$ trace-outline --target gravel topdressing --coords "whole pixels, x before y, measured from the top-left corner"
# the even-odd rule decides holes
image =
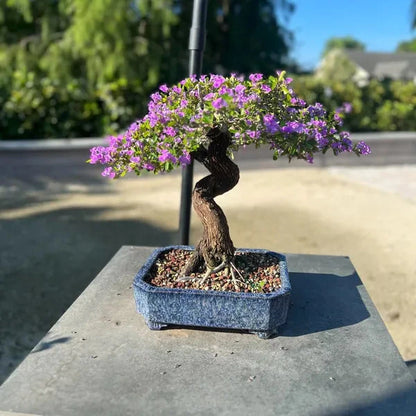
[[[191,279],[184,281],[178,281],[180,272],[190,258],[192,251],[177,249],[173,249],[165,253],[161,254],[147,276],[145,280],[154,286],[172,288],[226,291],[239,292],[268,293],[276,291],[281,287],[279,259],[269,254],[238,252],[237,250],[233,263],[238,271],[234,269],[236,280],[236,284],[233,283],[231,273],[227,277],[225,269],[215,273],[211,273],[206,280],[202,283],[202,279],[205,274],[205,267],[201,268],[198,272],[190,274]]]

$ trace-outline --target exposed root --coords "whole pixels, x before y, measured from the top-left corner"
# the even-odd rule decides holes
[[[245,283],[244,280],[245,280],[243,276],[242,276],[240,272],[233,262],[230,262],[230,264],[238,274],[239,275],[241,279],[240,281],[243,283]]]
[[[207,270],[204,276],[204,277],[208,277],[211,273],[216,273],[228,267],[228,262],[223,261],[221,264],[213,268],[212,268],[209,266],[207,266]]]
[[[183,276],[176,279],[179,282],[192,281],[196,281],[201,279],[200,277],[192,276]]]
[[[239,290],[239,288],[237,280],[233,269],[231,267],[231,271],[232,281],[236,290]]]
[[[198,281],[199,285],[202,286],[210,276],[213,273],[217,273],[224,269],[224,277],[230,277],[235,289],[238,291],[240,290],[241,286],[247,288],[248,286],[244,278],[238,269],[232,261],[223,261],[219,266],[213,267],[207,266],[207,269],[205,273],[202,277],[192,276],[184,276],[177,279],[177,281],[185,282],[186,281]],[[227,285],[228,283],[224,284]]]

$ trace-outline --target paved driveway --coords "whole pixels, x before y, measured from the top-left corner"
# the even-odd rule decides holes
[[[84,149],[67,151],[0,152],[0,207],[0,381],[9,374],[122,245],[160,246],[177,242],[177,233],[180,177],[179,172],[164,176],[131,177],[118,181],[109,181],[101,177],[98,168],[85,164],[88,154]],[[333,160],[318,161],[318,167],[273,162],[268,153],[249,152],[240,154],[238,158],[242,173],[238,188],[217,199],[227,213],[235,246],[268,248],[284,252],[350,255],[405,359],[416,359],[416,335],[414,330],[416,298],[414,251],[416,247],[415,165],[377,167],[376,159],[370,160],[371,169],[362,166],[323,169],[322,165],[333,165]],[[197,218],[192,219],[191,241],[195,243],[201,230]],[[203,169],[197,169],[196,178],[202,174]]]

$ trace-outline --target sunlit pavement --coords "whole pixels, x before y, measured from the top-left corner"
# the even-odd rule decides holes
[[[158,246],[177,242],[180,172],[163,176],[148,175],[111,181],[101,177],[98,168],[85,164],[88,154],[86,149],[27,152],[1,151],[2,176],[0,182],[0,332],[0,380],[4,378],[36,343],[108,261],[121,245],[137,245]],[[361,159],[359,166],[339,167],[328,161],[329,168],[309,166],[297,163],[289,167],[286,162],[274,162],[269,153],[239,154],[239,162],[242,172],[238,187],[218,199],[228,218],[235,246],[267,248],[283,252],[349,255],[379,310],[403,357],[407,360],[416,359],[416,335],[414,331],[416,295],[414,252],[416,235],[416,165],[378,166],[374,161],[366,168]],[[192,219],[191,241],[196,242],[201,230],[195,215]],[[204,170],[197,167],[195,177],[199,178]]]

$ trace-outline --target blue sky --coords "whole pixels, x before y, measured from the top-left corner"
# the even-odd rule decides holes
[[[292,56],[305,68],[310,69],[315,67],[319,61],[321,53],[327,40],[332,37],[343,37],[349,35],[365,43],[367,51],[382,52],[393,52],[399,42],[416,36],[416,31],[412,31],[410,27],[411,15],[411,6],[412,0],[292,0],[296,5],[296,9],[285,25],[292,30],[295,36],[295,41]]]

